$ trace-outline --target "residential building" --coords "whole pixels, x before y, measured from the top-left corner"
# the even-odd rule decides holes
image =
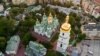
[[[96,6],[98,7],[95,7],[92,13],[92,16],[93,14],[95,18],[98,18],[100,15],[100,6]]]
[[[85,33],[87,37],[86,39],[91,39],[92,38],[96,39],[100,39],[100,24],[93,23],[89,23],[84,25],[81,27],[82,34],[83,33]]]
[[[25,51],[26,56],[45,56],[47,51],[47,49],[42,45],[36,42],[34,42],[30,41],[26,48],[26,53]]]
[[[0,56],[4,56],[4,55],[0,50]]]
[[[20,42],[20,37],[18,35],[14,35],[14,37],[13,35],[7,43],[6,52],[7,55],[16,55]]]
[[[100,15],[100,0],[82,0],[82,4],[81,4],[83,9],[85,12],[86,13],[87,13],[95,17],[96,18],[98,18]]]
[[[35,32],[42,36],[46,36],[46,37],[49,41],[52,37],[54,31],[55,32],[59,24],[58,20],[56,16],[54,18],[51,13],[50,13],[48,17],[44,14],[42,19],[41,24],[37,19],[36,24],[34,27],[34,32]]]
[[[26,0],[12,0],[12,4],[17,5],[22,4],[20,3],[25,3]]]
[[[0,5],[0,12],[3,12],[4,11],[4,7],[1,3]]]
[[[36,4],[37,1],[35,0],[27,0],[24,2],[28,5],[32,5]]]
[[[80,4],[80,0],[8,0],[10,1],[5,0],[6,3],[11,3],[15,5],[18,5],[22,3],[29,5],[33,5],[37,3],[40,4],[48,4],[49,3],[50,4],[58,2],[62,4],[67,3],[65,2],[70,2],[70,1],[74,3],[75,4]]]
[[[72,1],[74,5],[80,5],[81,1],[82,0],[74,0]]]
[[[62,24],[60,30],[59,38],[57,42],[56,50],[60,52],[65,55],[66,55],[66,51],[69,44],[70,34],[71,26],[68,22],[69,20],[69,16],[66,16],[66,20],[65,23]]]

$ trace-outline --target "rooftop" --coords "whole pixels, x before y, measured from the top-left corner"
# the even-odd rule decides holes
[[[29,41],[31,42],[29,44],[30,48],[34,49],[34,48],[38,50],[45,48],[44,47],[44,46],[36,42]]]
[[[47,16],[44,14],[41,22],[40,23],[37,19],[36,24],[34,27],[34,32],[35,32],[42,36],[45,36],[49,39],[53,38],[52,37],[51,38],[53,31],[54,33],[57,28],[59,24],[58,20],[56,16],[54,18],[51,14],[50,12],[49,16]]]
[[[93,0],[96,4],[100,4],[100,0]]]
[[[84,26],[84,30],[94,31],[92,30],[96,29],[98,31],[100,31],[100,24],[87,24],[85,25]]]
[[[36,42],[30,41],[29,44],[26,49],[26,53],[24,53],[28,56],[34,56],[32,55],[37,56],[44,56],[46,53],[47,49],[42,45]]]
[[[20,37],[16,35],[14,37],[13,35],[7,43],[6,52],[8,55],[8,52],[13,51],[17,51],[18,45],[19,47]]]

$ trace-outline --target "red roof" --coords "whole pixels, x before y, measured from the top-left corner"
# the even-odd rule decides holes
[[[100,4],[100,0],[94,0],[95,3]]]
[[[100,13],[100,7],[95,7],[95,11],[99,13]]]
[[[99,12],[100,14],[100,9],[96,9],[95,8],[96,12]]]

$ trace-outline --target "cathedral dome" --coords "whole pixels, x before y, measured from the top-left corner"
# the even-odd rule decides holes
[[[50,12],[48,19],[48,23],[52,23],[53,19],[53,17],[51,13]]]
[[[69,32],[71,30],[71,26],[68,22],[69,18],[69,16],[66,16],[66,20],[65,23],[63,23],[60,29],[60,31],[65,32]]]

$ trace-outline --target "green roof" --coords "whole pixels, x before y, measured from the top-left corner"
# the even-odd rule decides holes
[[[51,33],[52,35],[53,30],[55,30],[59,24],[58,20],[56,16],[52,18],[54,19],[53,20],[52,23],[48,24],[48,18],[44,13],[41,23],[37,23],[38,22],[37,20],[36,25],[34,27],[34,31],[42,35],[44,35],[48,37],[49,40],[51,37]]]
[[[29,56],[30,56],[31,53],[31,56],[34,54],[37,55],[37,54],[43,56],[41,55],[45,55],[47,50],[44,46],[36,42],[30,41],[29,44],[26,49],[26,55]]]
[[[13,35],[7,43],[6,52],[12,51],[16,51],[19,45],[20,41],[20,37],[17,35],[14,36]]]

